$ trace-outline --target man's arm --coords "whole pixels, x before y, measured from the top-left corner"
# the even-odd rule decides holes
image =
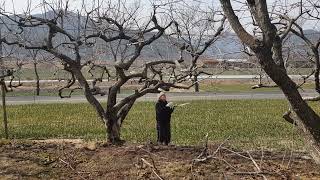
[[[167,106],[163,104],[157,103],[156,106],[156,112],[159,113],[167,113],[171,114],[174,110],[174,108],[167,107]]]

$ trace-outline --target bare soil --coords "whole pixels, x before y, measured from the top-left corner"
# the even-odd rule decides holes
[[[57,140],[31,141],[12,141],[0,140],[0,179],[264,179],[320,179],[320,169],[306,153],[302,152],[281,152],[259,151],[242,152],[238,150],[228,148],[227,145],[209,145],[206,152],[203,147],[185,146],[160,146],[150,143],[143,145],[127,144],[120,146],[116,146],[95,142],[85,142],[81,140]]]

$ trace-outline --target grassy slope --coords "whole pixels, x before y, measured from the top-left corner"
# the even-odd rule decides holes
[[[282,120],[281,115],[287,108],[285,101],[279,100],[222,100],[220,101],[195,101],[190,105],[176,110],[172,118],[172,126],[173,142],[176,144],[199,144],[207,132],[211,141],[222,141],[229,137],[233,145],[249,148],[259,147],[272,148],[288,148],[290,147],[299,148],[303,146],[292,126]],[[76,138],[103,139],[105,135],[103,124],[101,123],[92,107],[87,104],[51,104],[49,105],[34,105],[12,106],[8,107],[9,115],[9,120],[10,136],[16,138]],[[125,121],[122,133],[123,138],[130,142],[145,142],[149,140],[154,141],[156,137],[155,128],[154,104],[151,102],[142,102],[136,104]],[[0,137],[3,137],[3,130],[1,126],[0,131]],[[316,110],[320,111],[319,106]]]

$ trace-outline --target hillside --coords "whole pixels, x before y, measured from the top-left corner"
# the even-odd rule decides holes
[[[204,56],[210,58],[246,58],[245,54],[241,52],[243,48],[242,44],[236,35],[231,32],[224,32],[222,36],[205,52]],[[175,59],[179,57],[179,53],[176,47],[173,45],[166,39],[162,37],[149,46],[144,48],[140,59],[152,59]],[[113,58],[110,47],[116,48],[118,42],[107,44],[97,39],[95,48],[84,45],[80,49],[83,59],[94,57],[100,60],[113,60]],[[83,31],[87,17],[82,16],[78,17],[78,15],[72,12],[68,12],[68,14],[63,21],[63,28],[75,36],[80,33],[83,34]],[[34,44],[41,44],[46,38],[49,29],[45,26],[40,26],[35,28],[26,28],[23,34],[17,34],[19,36],[23,35],[25,39],[26,39]],[[306,51],[306,47],[300,46],[304,44],[300,38],[290,34],[287,44],[295,45],[295,51],[302,53]],[[20,48],[18,51],[13,51],[13,55],[27,59],[29,59],[29,52]],[[306,30],[305,34],[314,41],[320,37],[320,32],[312,30]],[[33,16],[50,19],[55,18],[55,14],[52,10],[44,14],[36,14]],[[14,35],[3,27],[2,30],[2,35],[11,38],[13,41],[17,35]],[[54,40],[57,45],[62,42],[66,42],[66,38],[61,36],[57,35]],[[17,27],[12,25],[9,19],[2,17],[4,23],[5,23],[11,28],[15,29],[19,32]],[[59,50],[71,56],[73,55],[71,51],[60,46]],[[134,49],[129,46],[124,56],[132,54]],[[5,46],[5,54],[11,53],[11,48]],[[146,39],[154,35],[155,33],[151,32],[143,37]],[[124,45],[121,45],[122,49],[124,49]]]

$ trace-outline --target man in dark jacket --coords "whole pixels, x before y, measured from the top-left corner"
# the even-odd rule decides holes
[[[168,106],[168,102],[166,100],[166,96],[162,91],[158,96],[158,101],[156,104],[156,111],[157,131],[157,139],[158,143],[167,145],[170,143],[171,139],[171,133],[170,126],[171,114],[173,113],[174,109],[173,107]]]

